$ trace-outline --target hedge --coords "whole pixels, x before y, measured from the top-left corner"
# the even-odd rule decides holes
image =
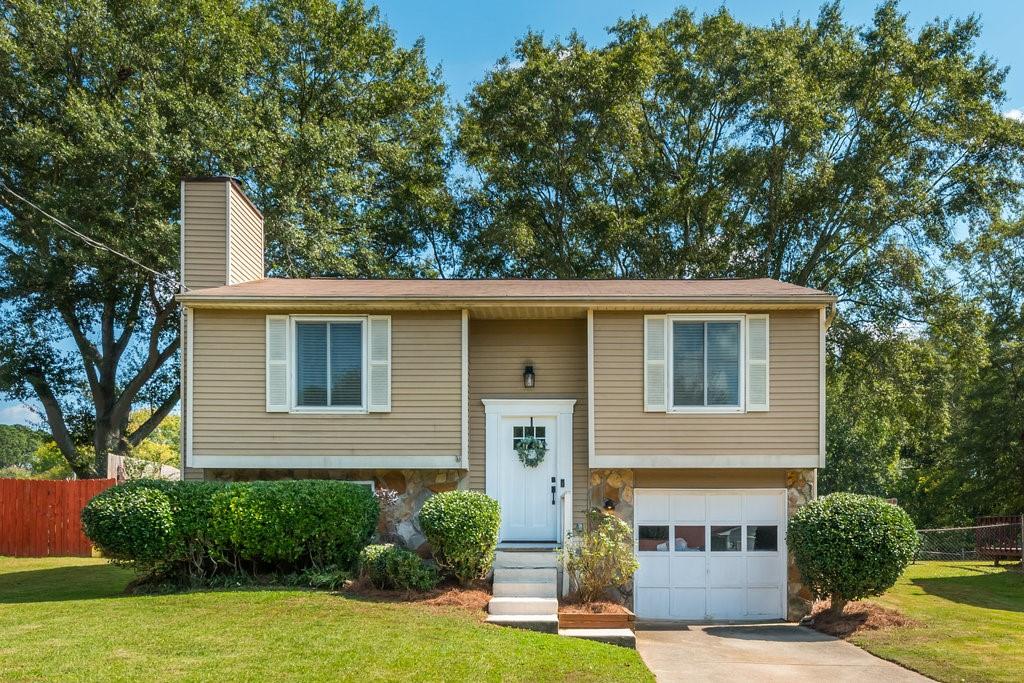
[[[113,487],[94,497],[83,510],[82,519],[86,534],[107,557],[143,572],[203,578],[218,572],[258,571],[277,572],[353,566],[360,550],[368,543],[377,524],[378,505],[369,487],[348,482],[311,480],[239,483],[139,480]]]

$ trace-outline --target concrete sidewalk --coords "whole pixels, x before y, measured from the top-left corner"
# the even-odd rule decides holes
[[[639,624],[636,633],[638,652],[659,681],[702,681],[711,682],[762,681],[809,682],[818,683],[837,681],[922,682],[930,679],[878,658],[851,644],[795,624],[772,623],[735,625],[701,624],[697,625]]]

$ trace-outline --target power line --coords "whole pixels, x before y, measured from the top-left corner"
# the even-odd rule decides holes
[[[142,269],[160,278],[164,278],[176,285],[180,285],[179,281],[173,276],[166,273],[162,273],[153,269],[132,257],[109,246],[77,230],[65,222],[49,213],[28,199],[18,194],[2,181],[0,181],[0,189],[21,201],[52,221],[57,225],[95,249],[99,249],[120,257],[132,263]],[[188,291],[187,287],[182,286],[183,291]]]

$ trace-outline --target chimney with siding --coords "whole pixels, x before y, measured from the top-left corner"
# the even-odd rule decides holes
[[[237,179],[223,176],[182,179],[180,188],[181,208],[180,279],[183,291],[228,285],[262,279],[264,275],[264,227],[262,214],[244,193]],[[182,474],[185,479],[204,479],[203,469],[188,467],[191,421],[191,397],[187,390],[186,376],[189,371],[193,315],[183,308],[181,319],[181,414]]]
[[[181,183],[181,282],[184,287],[191,290],[235,284],[264,278],[264,235],[262,214],[244,193],[237,179],[225,176],[185,178]]]

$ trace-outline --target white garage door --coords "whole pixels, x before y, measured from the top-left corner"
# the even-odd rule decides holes
[[[709,620],[775,619],[784,617],[786,565],[785,560],[785,492],[781,490],[648,490],[635,491],[635,541],[640,567],[634,578],[634,607],[638,617],[653,619]]]

